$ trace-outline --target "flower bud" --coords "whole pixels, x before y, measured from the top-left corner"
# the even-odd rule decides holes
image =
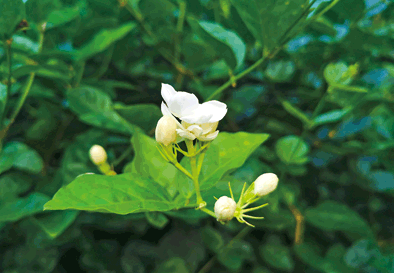
[[[215,214],[218,221],[223,221],[223,222],[231,220],[234,216],[235,211],[237,206],[235,201],[233,199],[226,196],[222,196],[217,200],[215,204],[214,209]]]
[[[276,189],[279,180],[276,174],[272,173],[266,173],[261,175],[255,180],[254,185],[254,194],[258,196],[264,196],[270,193]]]
[[[90,158],[92,162],[96,165],[100,165],[106,162],[107,160],[107,154],[105,150],[102,146],[98,145],[93,145],[90,150],[89,153]]]
[[[160,143],[162,143],[166,146],[167,146],[172,143],[176,142],[177,134],[176,130],[177,128],[177,123],[174,119],[173,117],[168,116],[164,116],[158,121],[155,132],[156,141]]]

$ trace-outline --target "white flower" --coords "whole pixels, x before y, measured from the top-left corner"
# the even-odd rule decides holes
[[[170,144],[175,142],[177,137],[177,130],[176,132],[177,127],[177,123],[174,118],[172,118],[168,116],[162,116],[164,117],[160,118],[157,124],[155,132],[155,137],[157,142],[162,143],[166,146]]]
[[[222,196],[217,200],[215,204],[214,209],[215,214],[218,221],[227,221],[231,220],[234,216],[237,207],[236,203],[233,199],[226,196]]]
[[[211,141],[216,138],[219,132],[220,131],[216,130],[218,123],[219,122],[199,124],[201,125],[193,124],[193,125],[186,122],[182,121],[182,126],[186,129],[178,129],[176,130],[180,137],[186,138],[192,140],[196,139],[196,138],[201,141]]]
[[[102,146],[98,145],[93,145],[89,151],[89,155],[92,162],[96,165],[100,165],[106,162],[107,160],[107,154],[105,150]]]
[[[261,175],[255,180],[254,185],[254,194],[258,196],[264,196],[270,193],[276,189],[279,180],[276,174],[272,173],[266,173]]]
[[[198,98],[193,94],[181,91],[177,92],[171,85],[166,84],[162,84],[161,94],[165,102],[166,103],[162,102],[161,107],[163,115],[168,116],[174,116],[190,124],[197,124],[214,123],[220,121],[224,117],[227,112],[227,106],[223,103],[215,100],[199,104]],[[184,129],[179,123],[178,126]]]

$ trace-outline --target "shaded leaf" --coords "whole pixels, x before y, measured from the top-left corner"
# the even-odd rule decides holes
[[[278,140],[275,146],[276,153],[283,162],[287,164],[305,164],[309,160],[307,156],[309,149],[309,145],[301,138],[297,136],[286,136]]]

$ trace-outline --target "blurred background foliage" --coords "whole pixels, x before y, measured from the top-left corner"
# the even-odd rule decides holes
[[[302,0],[103,0],[0,0],[0,102],[2,150],[0,156],[0,272],[161,272],[311,272],[394,272],[394,6],[392,1],[376,0],[307,1]],[[151,136],[160,115],[160,86],[162,82],[172,84],[176,89],[194,93],[202,100],[217,99],[228,104],[228,114],[218,127],[222,131],[235,132],[240,131],[269,133],[272,137],[239,168],[206,194],[207,200],[227,192],[227,182],[231,181],[234,191],[239,194],[244,182],[250,183],[263,172],[276,172],[280,177],[279,189],[264,200],[271,205],[258,212],[266,219],[252,222],[257,228],[246,227],[234,221],[222,226],[213,218],[192,209],[157,213],[139,213],[125,216],[71,211],[42,212],[43,206],[59,188],[85,172],[98,172],[88,158],[88,150],[94,143],[106,147],[111,163],[120,174],[135,155],[129,139],[137,129]]]

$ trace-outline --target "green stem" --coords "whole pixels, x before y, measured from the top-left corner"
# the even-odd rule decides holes
[[[214,212],[204,207],[200,209],[202,211],[206,213],[215,218],[216,218],[216,216]]]
[[[7,92],[3,103],[4,107],[2,110],[0,122],[0,127],[4,126],[3,125],[3,120],[4,116],[6,113],[6,107],[8,99],[9,98],[11,94],[12,80],[12,55],[11,40],[7,40],[9,41],[5,41],[4,44],[6,52],[7,60],[8,73],[7,82]]]
[[[187,140],[185,141],[188,151],[188,153],[194,155],[190,157],[189,156],[192,171],[193,183],[195,188],[197,200],[197,204],[201,207],[198,208],[200,208],[204,207],[204,203],[203,199],[201,195],[198,178],[199,177],[199,173],[197,165],[197,161],[195,153],[196,151],[192,140]]]
[[[34,81],[36,73],[32,72],[29,77],[23,90],[22,93],[19,98],[17,105],[14,109],[12,114],[11,115],[9,123],[6,128],[2,131],[2,139],[4,139],[11,125],[12,125],[20,111],[30,91],[32,85]],[[41,52],[43,44],[44,38],[44,30],[43,30],[41,31],[40,32],[39,43],[39,47],[38,52]]]
[[[221,93],[227,88],[235,81],[241,78],[249,73],[259,66],[268,59],[267,56],[264,56],[248,68],[243,71],[229,80],[212,93],[207,99],[207,101],[211,100],[215,97],[219,95]]]
[[[175,61],[178,62],[180,61],[180,54],[181,50],[180,45],[180,40],[183,29],[185,19],[186,11],[186,4],[184,1],[180,1],[179,6],[179,15],[176,28],[177,32],[175,42]]]

